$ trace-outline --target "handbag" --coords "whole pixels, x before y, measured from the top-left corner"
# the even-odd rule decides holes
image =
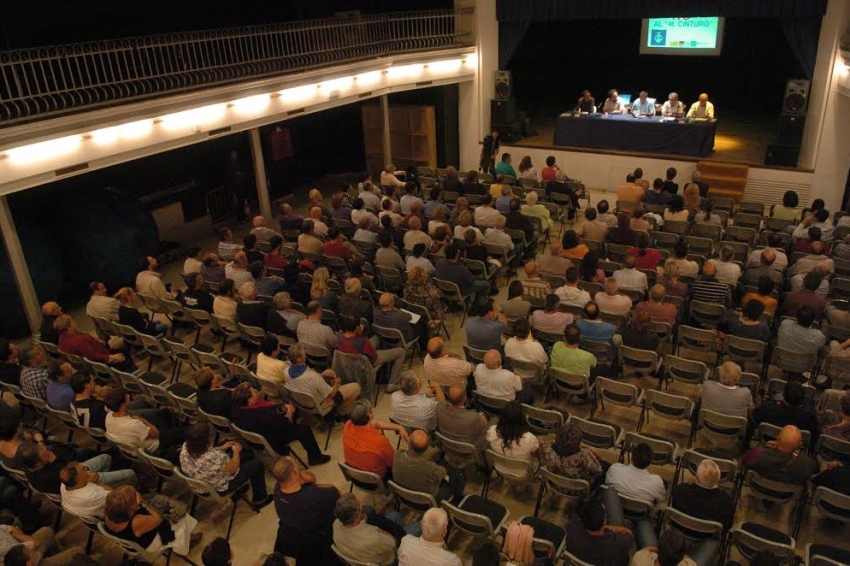
[[[158,513],[171,524],[177,523],[187,515],[188,511],[188,506],[181,501],[167,497],[161,494],[153,494],[145,497],[145,501],[147,505]]]

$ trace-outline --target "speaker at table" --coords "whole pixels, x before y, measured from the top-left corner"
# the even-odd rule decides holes
[[[792,146],[776,144],[768,144],[765,159],[765,165],[769,165],[787,167],[796,167],[799,159],[800,147],[799,145]]]
[[[513,123],[516,119],[516,110],[515,99],[510,98],[505,100],[491,100],[491,122],[495,124],[506,124]]]
[[[511,97],[512,83],[510,71],[497,70],[495,75],[494,94],[494,98],[498,100],[506,100]]]
[[[803,79],[792,79],[787,82],[781,110],[783,114],[802,115],[806,114],[808,99],[808,95],[811,81]]]

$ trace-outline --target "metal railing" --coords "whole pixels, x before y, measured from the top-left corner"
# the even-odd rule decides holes
[[[0,126],[144,98],[266,76],[277,75],[393,54],[474,44],[473,8],[455,9],[393,13],[367,16],[351,16],[272,25],[151,36],[0,52]]]

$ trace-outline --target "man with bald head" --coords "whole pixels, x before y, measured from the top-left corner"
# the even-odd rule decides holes
[[[759,279],[763,276],[767,276],[774,284],[776,288],[781,288],[783,283],[783,272],[772,267],[776,259],[776,252],[771,249],[766,249],[759,255],[759,263],[758,267],[751,267],[746,270],[742,279],[744,285],[754,286],[758,286]]]
[[[671,326],[675,324],[679,314],[676,305],[664,301],[667,291],[664,285],[659,283],[653,286],[649,292],[649,299],[639,305],[647,309],[653,322],[662,322],[670,324]]]
[[[713,104],[709,100],[708,94],[702,92],[699,96],[698,101],[692,104],[687,114],[687,118],[692,119],[696,119],[713,120],[715,117]]]
[[[484,356],[484,363],[478,364],[474,373],[476,389],[483,395],[493,398],[508,401],[518,400],[529,404],[533,403],[533,395],[523,389],[522,378],[511,371],[502,368],[502,361],[500,351],[491,348]]]
[[[632,307],[632,301],[630,297],[619,292],[619,285],[617,281],[614,277],[610,277],[605,280],[604,287],[604,291],[597,292],[593,299],[598,306],[600,312],[624,316],[628,315]]]
[[[757,472],[769,480],[805,485],[819,470],[819,464],[816,460],[809,457],[802,448],[803,435],[800,429],[793,425],[786,425],[781,430],[776,440],[752,448],[745,453],[742,461],[744,466]]]
[[[467,387],[468,379],[474,368],[472,364],[447,351],[444,339],[438,336],[430,339],[427,344],[427,354],[424,359],[425,378],[430,382],[446,386],[457,384]]]
[[[823,242],[819,241],[810,242],[809,253],[795,262],[787,271],[789,277],[793,277],[801,274],[805,274],[818,268],[822,273],[826,273],[827,278],[831,277],[835,271],[835,266],[834,261],[825,254],[825,246]]]
[[[42,305],[42,312],[43,318],[40,330],[40,341],[56,344],[58,341],[58,332],[52,327],[57,317],[63,314],[62,307],[57,303],[53,301],[49,301]]]
[[[479,451],[479,462],[484,463],[483,457],[486,446],[486,433],[488,426],[488,421],[485,415],[467,407],[468,398],[464,384],[454,384],[449,388],[445,402],[438,403],[436,412],[437,430],[451,440],[475,445]],[[446,454],[447,462],[452,463],[452,454],[449,450]],[[458,461],[463,458],[458,454]]]
[[[728,285],[717,280],[717,267],[715,263],[710,262],[706,262],[702,271],[702,275],[698,280],[693,282],[690,287],[691,297],[694,300],[727,306],[731,303],[731,287]]]
[[[523,295],[540,299],[543,299],[552,292],[549,283],[540,278],[536,261],[532,260],[526,263],[524,267],[526,278],[521,281],[523,288]]]
[[[277,232],[267,227],[266,218],[261,215],[253,216],[252,223],[253,227],[250,233],[256,237],[258,243],[268,243],[275,236],[281,236]]]
[[[238,289],[243,284],[249,282],[253,283],[254,279],[248,269],[249,264],[247,255],[243,250],[235,254],[233,260],[225,266],[225,277],[234,281],[234,288]]]
[[[408,441],[408,450],[396,452],[393,461],[392,475],[393,481],[405,488],[430,494],[435,497],[438,504],[443,500],[458,502],[463,498],[463,492],[465,484],[463,473],[459,470],[438,465],[426,456],[426,452],[430,445],[430,437],[424,430],[418,429],[410,434]]]
[[[422,319],[415,325],[411,323],[412,318],[409,313],[396,308],[395,297],[392,293],[383,293],[379,298],[379,306],[373,310],[372,316],[373,324],[382,327],[400,330],[406,341],[410,342],[418,338],[420,342],[420,348],[424,349],[427,344],[428,336],[427,327]]]

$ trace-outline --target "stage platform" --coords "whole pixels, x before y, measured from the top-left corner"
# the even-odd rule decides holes
[[[678,161],[691,161],[696,162],[704,159],[763,167],[767,146],[775,141],[779,118],[779,114],[722,114],[717,123],[714,150],[710,155],[701,158],[678,155],[668,155],[655,153],[629,152],[589,148],[557,146],[553,144],[557,114],[543,121],[532,122],[531,130],[535,135],[522,138],[515,142],[502,144],[517,148],[528,148],[562,150],[603,154],[639,156],[660,159],[666,158]],[[514,160],[518,164],[519,158],[515,156]]]

